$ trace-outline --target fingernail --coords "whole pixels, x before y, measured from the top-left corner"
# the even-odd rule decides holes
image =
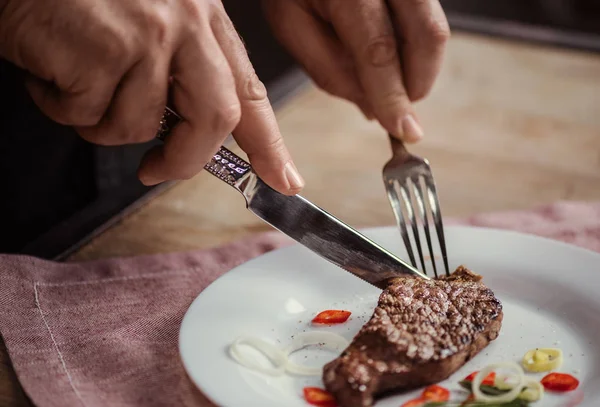
[[[402,140],[409,142],[415,142],[421,140],[423,137],[423,130],[422,128],[415,119],[412,114],[407,114],[402,120],[401,124],[402,134],[403,132]]]
[[[285,175],[290,186],[290,189],[294,190],[298,189],[298,190],[303,188],[305,184],[304,180],[299,173],[293,162],[288,162],[285,167]]]

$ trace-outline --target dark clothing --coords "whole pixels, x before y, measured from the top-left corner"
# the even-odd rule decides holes
[[[94,151],[92,146],[77,136],[71,128],[60,126],[44,116],[33,103],[24,87],[21,72],[5,61],[0,60],[0,97],[1,101],[0,122],[0,252],[18,252],[31,240],[86,205],[95,196],[95,186],[92,180],[94,176]]]
[[[47,118],[34,104],[24,86],[23,73],[7,62],[0,60],[0,172],[0,253],[25,253],[47,258],[53,258],[83,239],[112,217],[150,190],[139,182],[136,173],[140,160],[149,147],[159,142],[115,147],[102,147],[88,143],[79,137],[72,128],[60,125]]]

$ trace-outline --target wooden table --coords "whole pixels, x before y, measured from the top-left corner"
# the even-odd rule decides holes
[[[528,45],[456,33],[450,42],[446,63],[435,89],[428,99],[416,106],[427,135],[425,140],[411,150],[430,159],[435,172],[445,216],[461,216],[477,212],[525,208],[558,200],[600,200],[600,56]],[[307,184],[303,195],[356,227],[393,224],[393,217],[382,186],[381,169],[390,154],[385,134],[377,124],[368,122],[350,104],[332,98],[309,86],[277,112],[281,128]],[[205,172],[194,178],[178,184],[71,256],[73,261],[204,248],[218,245],[249,234],[270,229],[245,209],[241,196]],[[4,348],[0,345],[0,406],[27,406],[12,371]]]

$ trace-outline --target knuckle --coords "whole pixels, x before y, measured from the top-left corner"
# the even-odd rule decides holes
[[[109,65],[116,61],[120,61],[128,57],[132,48],[130,39],[126,36],[120,35],[113,35],[109,41],[103,41],[103,59],[108,62]]]
[[[237,33],[234,27],[221,2],[214,0],[208,0],[206,4],[206,9],[205,14],[207,14],[209,24],[215,33],[216,32],[233,33],[237,36]]]
[[[241,86],[240,93],[240,97],[245,100],[258,101],[262,101],[267,99],[267,91],[265,86],[260,80],[253,69],[250,69],[249,73],[246,76]]]
[[[445,19],[441,21],[439,20],[433,20],[428,23],[424,28],[424,39],[434,47],[444,46],[449,39],[451,35],[450,27],[448,23]]]
[[[279,155],[283,154],[286,150],[286,147],[282,136],[280,135],[279,135],[271,141],[265,146],[267,151],[274,153],[275,155]]]
[[[396,40],[393,34],[385,34],[368,40],[365,49],[365,60],[371,65],[375,67],[382,67],[391,65],[398,59],[398,52]]]
[[[213,116],[212,129],[213,131],[227,133],[232,131],[237,125],[240,122],[242,113],[240,103],[236,100],[235,102],[223,103],[215,108]]]
[[[169,14],[159,9],[155,9],[146,15],[146,20],[148,23],[149,37],[153,39],[155,44],[158,44],[161,48],[164,47],[171,42],[172,38],[171,38],[173,29],[169,18]],[[147,38],[144,38],[145,43],[148,44]]]
[[[184,0],[180,0],[180,4],[183,10],[189,21],[197,22],[205,19],[206,10],[211,8],[212,1]]]

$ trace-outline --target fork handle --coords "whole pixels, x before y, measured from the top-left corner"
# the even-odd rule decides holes
[[[404,142],[397,138],[392,135],[393,134],[388,133],[388,137],[391,145],[392,151],[394,156],[403,156],[408,157],[409,154],[404,144]]]
[[[237,182],[242,178],[253,170],[250,164],[235,154],[225,147],[221,146],[218,151],[204,167],[204,169],[224,182],[237,189]],[[172,129],[184,119],[174,110],[167,106],[164,112],[157,131],[156,138],[162,141],[165,141]]]

